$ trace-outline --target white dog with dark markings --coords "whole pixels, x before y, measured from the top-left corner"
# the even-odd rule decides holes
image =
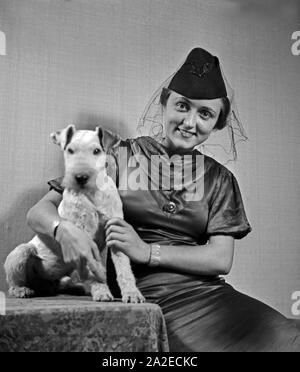
[[[102,262],[98,262],[91,256],[79,274],[86,291],[92,295],[94,301],[112,301],[113,297],[107,285],[106,269],[107,251],[103,237],[104,225],[107,220],[114,217],[123,218],[122,203],[114,181],[108,175],[106,171],[106,155],[102,141],[103,137],[103,130],[99,126],[94,130],[76,130],[73,124],[51,135],[52,141],[60,146],[64,153],[65,171],[63,182],[64,189],[63,198],[57,210],[61,218],[69,220],[79,228],[84,230],[93,240],[102,235],[102,244],[98,242]],[[37,235],[28,243],[19,245],[8,256],[4,264],[10,295],[21,298],[30,297],[41,294],[54,294],[63,286],[73,285],[70,277],[74,272],[74,267],[64,262],[58,243],[54,239]],[[144,298],[136,286],[136,282],[132,272],[129,258],[124,253],[111,249],[111,255],[116,271],[117,279],[121,292],[123,302],[144,302]]]

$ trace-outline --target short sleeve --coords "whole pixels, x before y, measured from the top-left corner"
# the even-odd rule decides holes
[[[235,176],[227,169],[222,169],[221,172],[219,181],[216,185],[216,190],[213,194],[212,200],[210,204],[207,231],[207,235],[228,235],[232,236],[236,239],[241,239],[251,232],[252,228],[249,223],[245,211],[239,186]]]

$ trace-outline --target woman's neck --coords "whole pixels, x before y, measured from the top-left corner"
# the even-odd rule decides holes
[[[169,143],[165,137],[161,142],[161,144],[164,149],[168,155],[170,157],[174,155],[184,155],[191,154],[193,151],[193,149],[186,150],[186,149],[175,148],[170,142]]]

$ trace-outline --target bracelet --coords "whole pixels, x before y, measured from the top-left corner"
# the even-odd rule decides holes
[[[53,235],[54,239],[56,239],[57,230],[61,222],[60,220],[56,220],[52,223],[52,227]]]
[[[161,246],[158,244],[155,243],[153,244],[154,243],[150,244],[150,256],[148,264],[148,266],[152,267],[156,267],[159,266],[161,257]]]

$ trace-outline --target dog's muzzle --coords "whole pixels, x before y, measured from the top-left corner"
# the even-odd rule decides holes
[[[90,177],[86,174],[77,174],[76,176],[75,174],[75,179],[77,183],[81,186],[83,186],[88,182],[89,178]]]

